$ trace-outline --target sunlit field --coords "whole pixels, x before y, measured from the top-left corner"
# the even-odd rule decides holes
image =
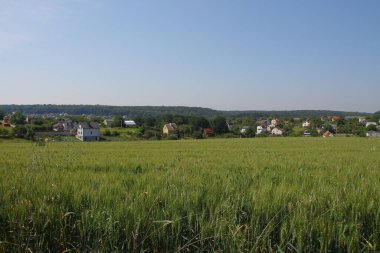
[[[0,141],[0,252],[230,252],[380,252],[380,140],[364,138],[256,138],[252,139],[232,139],[85,143],[75,142],[63,142],[40,145],[27,142],[14,143],[8,140]]]

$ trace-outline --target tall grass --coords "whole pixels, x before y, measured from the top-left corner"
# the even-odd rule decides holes
[[[50,143],[44,146],[27,143],[14,143],[7,141],[0,143],[0,252],[222,252],[379,252],[380,246],[380,140],[353,138],[322,139],[318,138],[268,138],[264,139],[230,139],[146,142],[91,143]]]

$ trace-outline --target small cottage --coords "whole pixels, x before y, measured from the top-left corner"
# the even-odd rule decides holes
[[[267,130],[266,126],[263,126],[259,125],[258,127],[257,125],[256,134],[266,133],[267,131]]]
[[[174,135],[178,135],[178,126],[174,123],[167,123],[169,124],[165,124],[163,128],[163,134],[166,134],[167,136]]]
[[[212,137],[213,135],[213,130],[210,128],[204,128],[203,130],[203,134],[204,138]]]
[[[307,120],[302,123],[302,127],[306,128],[311,126],[311,122],[308,120]]]
[[[279,124],[279,119],[275,118],[274,117],[271,121],[271,125],[274,126],[280,125]]]
[[[76,137],[80,140],[83,141],[99,141],[100,139],[99,128],[99,124],[94,122],[86,123],[88,122],[80,122],[81,123],[78,123],[77,133]]]
[[[105,125],[103,126],[110,127],[111,127],[114,121],[113,119],[104,119],[103,124]]]
[[[124,123],[125,127],[135,127],[136,125],[135,121],[133,120],[124,120]]]
[[[273,128],[271,132],[273,136],[274,135],[279,135],[277,136],[282,135],[283,135],[284,131],[283,129],[276,127],[274,128]]]

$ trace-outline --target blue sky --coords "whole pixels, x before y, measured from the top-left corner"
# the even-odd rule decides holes
[[[198,106],[231,110],[266,110],[321,109],[375,112],[380,109],[380,0],[357,1],[345,0],[305,1],[301,0],[277,1],[234,1],[212,0],[175,1],[79,0],[0,0],[0,104],[97,104],[120,105],[175,105]]]

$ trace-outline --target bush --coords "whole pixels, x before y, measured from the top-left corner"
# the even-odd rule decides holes
[[[105,129],[104,134],[102,135],[107,136],[111,136],[111,131],[109,129]]]
[[[217,136],[220,138],[238,138],[239,136],[232,133],[226,133],[221,135]]]
[[[192,133],[192,138],[197,139],[203,139],[203,135],[201,131],[196,131]]]
[[[178,140],[178,137],[175,135],[170,135],[170,137],[169,135],[167,139],[170,140]]]

